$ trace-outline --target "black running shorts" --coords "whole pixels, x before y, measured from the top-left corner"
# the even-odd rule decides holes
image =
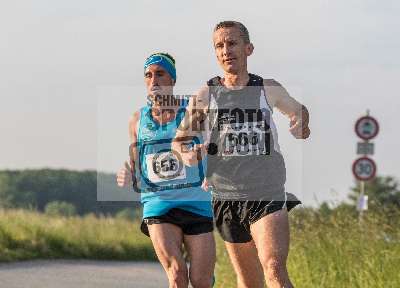
[[[163,215],[144,218],[141,224],[141,231],[147,236],[149,236],[148,225],[156,224],[167,223],[173,224],[181,228],[184,234],[189,235],[197,235],[214,231],[213,230],[213,221],[212,217],[208,217],[200,215],[181,209],[177,208],[173,208]]]
[[[213,199],[212,204],[213,204],[214,220],[219,233],[225,242],[226,241],[232,243],[245,243],[251,241],[252,237],[250,231],[250,225],[254,223],[258,220],[267,215],[280,210],[286,206],[288,211],[289,211],[301,202],[297,200],[295,201],[250,201],[228,200],[223,200]]]

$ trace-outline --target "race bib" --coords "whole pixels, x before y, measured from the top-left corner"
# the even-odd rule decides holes
[[[270,133],[269,128],[268,130],[264,121],[259,122],[230,123],[224,123],[220,125],[221,131],[222,149],[221,156],[239,156],[262,155],[269,155],[270,153],[269,149]]]
[[[186,178],[186,172],[185,165],[180,162],[177,158],[172,151],[169,151],[146,155],[147,173],[149,180],[154,183],[158,183],[166,181],[177,180]]]

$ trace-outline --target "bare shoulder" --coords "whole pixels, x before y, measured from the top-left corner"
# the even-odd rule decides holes
[[[199,90],[197,93],[198,101],[208,101],[209,91],[209,87],[207,86],[205,86],[200,89]]]
[[[268,101],[274,108],[277,104],[277,102],[288,95],[286,90],[281,83],[274,79],[264,79],[263,83],[266,91]]]
[[[293,115],[302,109],[302,104],[295,99],[291,96],[289,94],[285,87],[280,83],[274,79],[264,79],[264,86],[267,94],[267,98],[271,105],[279,110],[284,114],[289,115]]]
[[[209,96],[209,87],[207,86],[203,86],[205,87],[200,88],[193,96],[190,102],[190,107],[192,108],[199,109],[203,109],[208,108]]]
[[[136,111],[130,116],[129,120],[129,124],[132,125],[136,125],[139,120],[140,115],[140,111],[138,111],[140,110]]]
[[[265,87],[269,86],[278,87],[280,86],[281,88],[282,86],[283,85],[274,79],[263,79],[263,83]]]

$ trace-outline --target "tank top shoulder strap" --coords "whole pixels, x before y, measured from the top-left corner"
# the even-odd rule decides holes
[[[220,80],[221,78],[218,76],[216,76],[207,81],[207,86],[209,87],[208,98],[208,110],[210,109],[210,105],[213,97],[214,100],[218,95],[218,89],[222,87]]]
[[[149,106],[143,106],[145,107],[141,107],[139,111],[139,120],[137,124],[138,125],[137,128],[138,133],[137,137],[139,142],[141,140],[143,135],[142,136],[143,130],[142,132],[142,127],[145,126],[152,125],[148,122],[152,120],[149,118],[150,108]]]
[[[220,83],[220,77],[218,76],[216,76],[207,81],[207,85],[210,87],[222,85]]]
[[[267,94],[264,85],[264,79],[260,76],[253,74],[249,74],[251,78],[250,81],[250,85],[248,86],[256,86],[260,87],[260,106],[263,108],[268,108],[273,114],[273,110],[268,100]]]
[[[263,90],[263,78],[260,76],[253,74],[249,73],[249,77],[250,77],[249,81],[248,86],[258,86],[262,88]]]

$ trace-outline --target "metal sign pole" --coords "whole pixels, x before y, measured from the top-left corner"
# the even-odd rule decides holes
[[[360,181],[360,193],[359,202],[361,203],[357,204],[360,206],[359,213],[359,222],[362,222],[363,212],[364,208],[363,206],[362,208],[364,199],[365,191],[365,181]]]
[[[360,194],[361,192],[361,198],[363,202],[364,205],[365,186],[365,181],[361,181]],[[362,222],[362,221],[364,206],[363,209],[360,209],[360,216],[359,221]],[[371,110],[367,109],[366,114],[368,116],[370,116],[370,111]],[[368,143],[368,140],[366,140],[364,141]]]

